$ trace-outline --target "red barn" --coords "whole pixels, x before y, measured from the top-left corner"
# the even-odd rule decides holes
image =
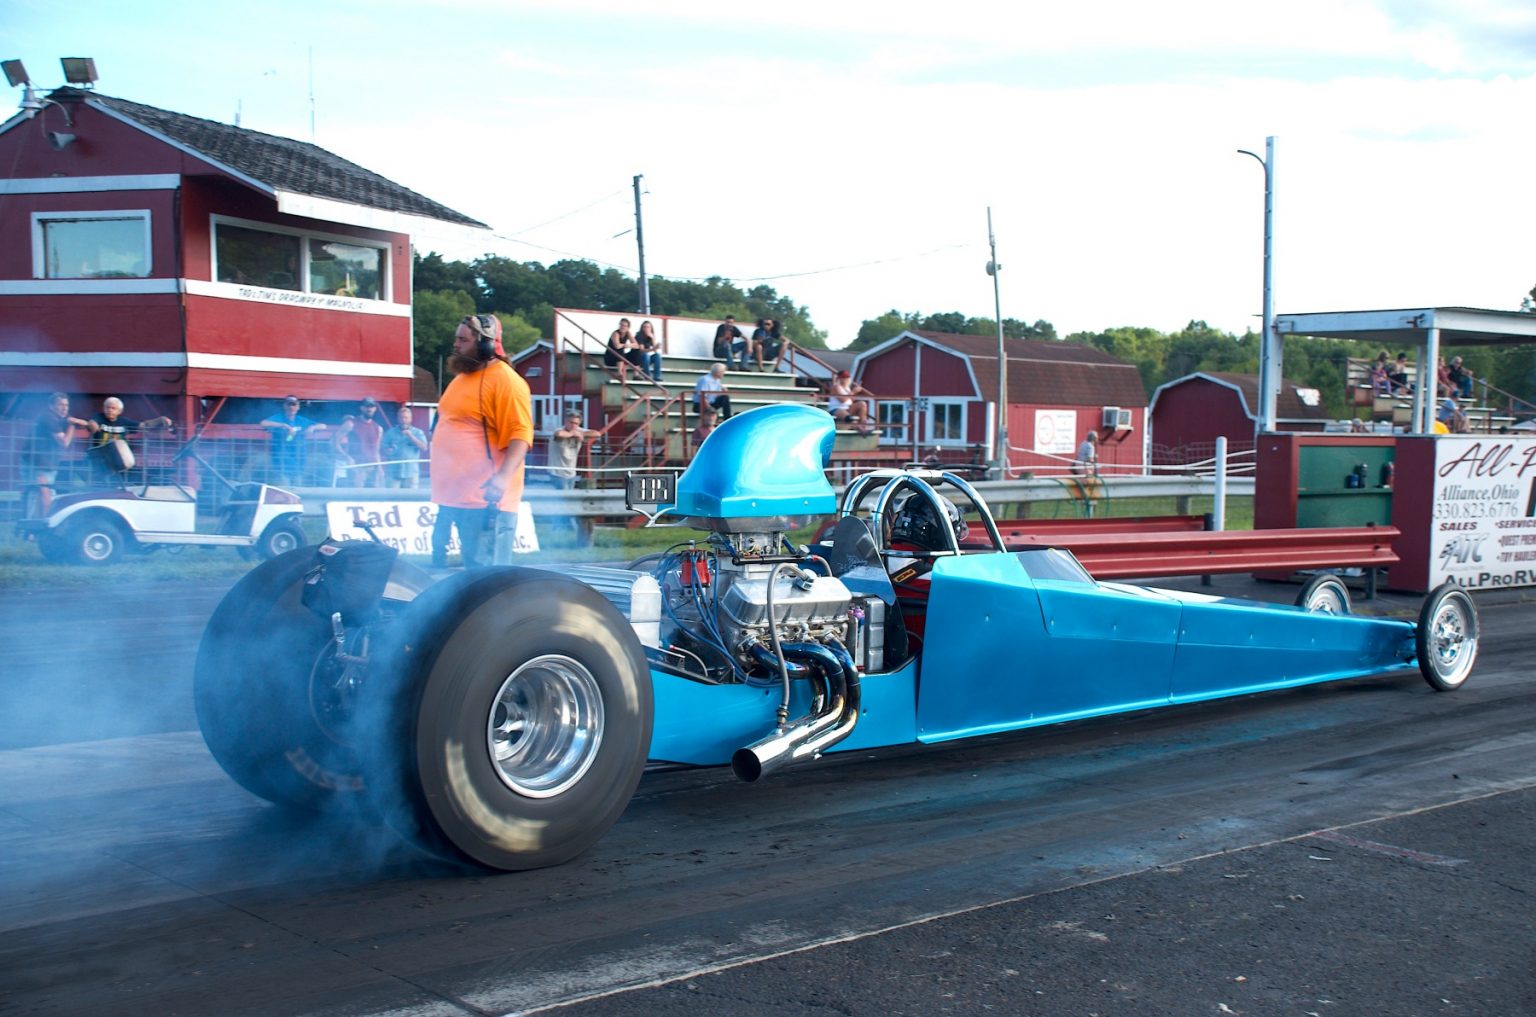
[[[1092,346],[1066,342],[1007,339],[1009,464],[1014,469],[1048,473],[1068,470],[1079,444],[1090,430],[1100,434],[1100,469],[1139,473],[1144,463],[1146,395],[1137,369]],[[874,396],[883,444],[914,449],[918,460],[937,454],[941,460],[992,460],[999,369],[996,337],[908,331],[859,355],[853,374]]]
[[[1154,392],[1149,409],[1153,465],[1179,465],[1206,460],[1213,455],[1217,436],[1227,437],[1229,454],[1253,451],[1258,415],[1258,375],[1217,372],[1197,372],[1166,383]],[[1277,431],[1322,431],[1329,418],[1317,390],[1283,380],[1276,404]]]
[[[0,415],[30,417],[47,391],[124,397],[133,417],[165,413],[184,425],[195,423],[229,400],[220,421],[258,420],[267,401],[291,392],[308,399],[407,401],[412,383],[411,229],[428,219],[479,228],[484,225],[313,145],[247,130],[73,88],[61,88],[40,99],[29,90],[21,110],[0,128]]]

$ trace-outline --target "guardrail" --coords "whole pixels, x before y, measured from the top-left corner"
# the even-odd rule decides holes
[[[1359,567],[1365,571],[1368,598],[1375,598],[1376,570],[1400,561],[1391,544],[1401,533],[1394,526],[1369,526],[1365,527],[1243,531],[1078,533],[1046,530],[1035,534],[1012,532],[1004,535],[1006,547],[1045,544],[1068,548],[1094,578],[1111,579],[1271,571],[1290,572],[1307,569]]]

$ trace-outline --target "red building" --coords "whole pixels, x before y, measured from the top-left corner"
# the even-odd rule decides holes
[[[1066,342],[1007,339],[1007,419],[1011,468],[1049,473],[1067,470],[1088,431],[1099,433],[1101,470],[1122,466],[1126,472],[1139,471],[1144,463],[1146,394],[1137,368],[1091,346]],[[996,338],[909,330],[859,355],[853,375],[874,396],[883,444],[914,449],[919,460],[936,454],[944,461],[992,459],[999,375]]]
[[[426,219],[479,228],[484,225],[313,145],[247,130],[73,88],[61,88],[38,100],[30,91],[22,109],[0,129],[0,416],[30,419],[50,390],[86,398],[75,411],[89,413],[102,395],[119,395],[135,418],[165,413],[184,426],[218,416],[219,422],[253,421],[271,410],[269,401],[291,392],[307,400],[408,400],[412,384],[411,230]]]
[[[1253,452],[1258,416],[1258,375],[1220,372],[1199,372],[1165,383],[1154,392],[1149,410],[1152,464],[1162,466],[1179,465],[1206,460],[1213,456],[1217,436],[1227,437],[1229,454]],[[1318,391],[1283,380],[1276,402],[1277,431],[1322,431],[1329,418]]]

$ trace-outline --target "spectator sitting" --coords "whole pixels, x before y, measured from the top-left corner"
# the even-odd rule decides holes
[[[1451,433],[1466,433],[1469,429],[1468,422],[1459,405],[1453,397],[1447,395],[1442,400],[1435,419]]]
[[[773,372],[779,372],[785,343],[782,337],[780,325],[773,318],[765,318],[760,320],[750,340],[747,351],[748,355],[755,358],[759,372],[765,372],[765,358],[770,359],[774,362]]]
[[[866,426],[868,422],[867,413],[867,405],[864,400],[854,400],[855,395],[870,395],[862,386],[852,380],[849,371],[845,369],[838,372],[829,388],[827,410],[838,422],[852,422],[860,426]]]
[[[726,315],[722,324],[717,327],[712,347],[713,355],[716,359],[728,363],[737,362],[740,368],[744,370],[746,365],[746,346],[743,332],[736,326],[734,315]]]
[[[618,327],[610,336],[604,354],[604,362],[607,367],[618,369],[621,381],[627,381],[629,371],[632,367],[644,375],[644,358],[638,342],[632,332],[630,319],[624,318],[619,321]]]
[[[661,381],[662,358],[652,322],[646,320],[640,327],[636,339],[641,356],[642,369],[654,381]]]
[[[698,407],[701,413],[707,407],[711,407],[718,412],[721,420],[729,419],[732,414],[729,391],[723,380],[726,369],[725,363],[716,362],[712,365],[708,373],[701,376],[696,383],[695,390]]]
[[[1462,356],[1453,357],[1447,370],[1447,375],[1455,393],[1462,398],[1470,398],[1472,394],[1474,379],[1472,372],[1465,368]]]
[[[1409,369],[1408,357],[1406,352],[1400,352],[1397,356],[1393,367],[1389,372],[1389,377],[1394,385],[1398,388],[1400,394],[1411,394],[1413,389],[1408,373]]]

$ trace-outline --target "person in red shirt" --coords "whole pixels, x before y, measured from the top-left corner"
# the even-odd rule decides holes
[[[468,568],[481,564],[480,540],[486,529],[495,532],[494,564],[510,563],[524,476],[524,462],[533,437],[531,394],[526,381],[510,367],[501,342],[501,324],[494,315],[470,315],[458,325],[448,365],[454,376],[440,398],[430,451],[432,500],[439,506],[432,539],[432,565],[443,568],[452,527],[458,527],[463,564]]]
[[[353,450],[355,461],[361,465],[351,471],[349,486],[374,487],[383,487],[383,471],[381,466],[375,465],[381,461],[380,446],[385,430],[379,420],[378,405],[374,397],[368,396],[361,401],[358,414],[355,418]]]

